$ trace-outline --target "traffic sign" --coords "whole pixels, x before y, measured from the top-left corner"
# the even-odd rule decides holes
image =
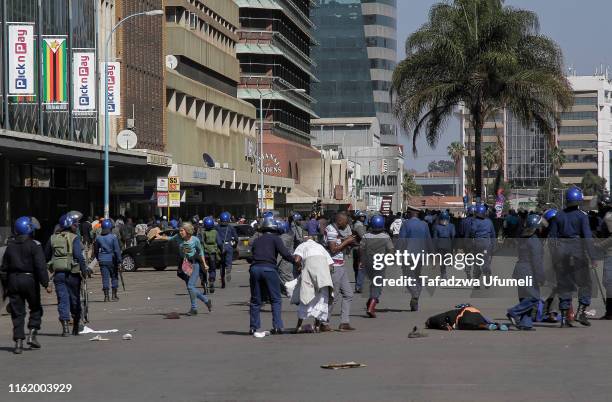
[[[167,192],[168,190],[168,178],[164,177],[158,177],[157,180],[157,191],[162,192]]]
[[[168,193],[169,195],[169,202],[168,206],[171,207],[180,207],[181,197],[181,193],[179,192],[172,192],[172,191]]]

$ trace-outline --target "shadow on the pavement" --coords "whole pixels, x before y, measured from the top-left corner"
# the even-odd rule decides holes
[[[248,302],[230,302],[232,303],[227,303],[226,306],[245,306],[247,307],[251,304]]]
[[[39,332],[38,335],[44,337],[62,337],[61,333],[55,333]]]
[[[14,347],[10,347],[0,346],[0,351],[3,351],[12,353],[14,349]],[[25,348],[24,351],[26,350]]]

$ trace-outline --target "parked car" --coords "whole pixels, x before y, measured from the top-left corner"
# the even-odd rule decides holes
[[[238,259],[245,259],[251,256],[251,250],[249,246],[249,239],[254,235],[255,231],[250,225],[246,224],[233,224],[237,233],[238,237],[238,244],[234,252],[234,257]]]
[[[167,266],[175,266],[178,264],[179,256],[178,246],[176,242],[159,239],[156,240],[144,241],[135,246],[127,248],[122,252],[122,266],[124,271],[130,272],[135,271],[139,268],[144,267],[152,267],[156,270],[160,271],[166,269]],[[162,235],[171,236],[177,233],[177,230],[172,229],[160,232]]]

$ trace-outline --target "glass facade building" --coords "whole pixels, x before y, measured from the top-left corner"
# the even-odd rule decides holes
[[[316,63],[315,74],[320,82],[312,85],[312,95],[317,101],[315,112],[322,118],[340,118],[377,117],[380,123],[381,138],[386,135],[395,135],[396,125],[391,108],[390,87],[392,72],[396,65],[397,56],[396,19],[396,0],[317,0],[311,12],[313,21],[317,28],[314,33],[319,45],[312,49],[312,56]]]

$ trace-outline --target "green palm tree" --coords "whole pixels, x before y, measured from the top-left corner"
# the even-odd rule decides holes
[[[499,151],[498,151],[497,147],[491,144],[487,144],[482,151],[482,159],[483,163],[487,169],[488,174],[490,178],[491,172],[496,165],[499,159],[498,156]]]
[[[551,165],[553,175],[557,175],[560,168],[566,163],[567,159],[563,149],[557,146],[556,146],[551,149],[549,153],[549,157]]]
[[[404,201],[405,204],[408,199],[413,196],[417,196],[422,195],[422,187],[418,184],[417,184],[414,176],[406,172],[405,172],[403,176],[402,186]]]
[[[448,155],[451,157],[454,162],[455,166],[454,185],[456,189],[456,185],[457,177],[461,168],[461,163],[465,154],[465,147],[462,143],[458,142],[452,142],[447,148]]]
[[[559,122],[558,110],[570,107],[572,100],[571,88],[564,74],[561,49],[553,41],[539,33],[539,22],[536,13],[504,5],[503,0],[453,0],[435,5],[430,9],[429,20],[421,28],[409,36],[406,42],[406,57],[394,70],[392,88],[395,98],[394,111],[403,127],[411,132],[415,154],[417,138],[424,133],[429,146],[433,147],[437,144],[445,124],[452,116],[457,105],[463,105],[473,134],[474,146],[475,195],[480,198],[482,191],[482,156],[481,143],[483,126],[498,110],[509,108],[521,123],[527,126],[534,125],[549,136]]]

